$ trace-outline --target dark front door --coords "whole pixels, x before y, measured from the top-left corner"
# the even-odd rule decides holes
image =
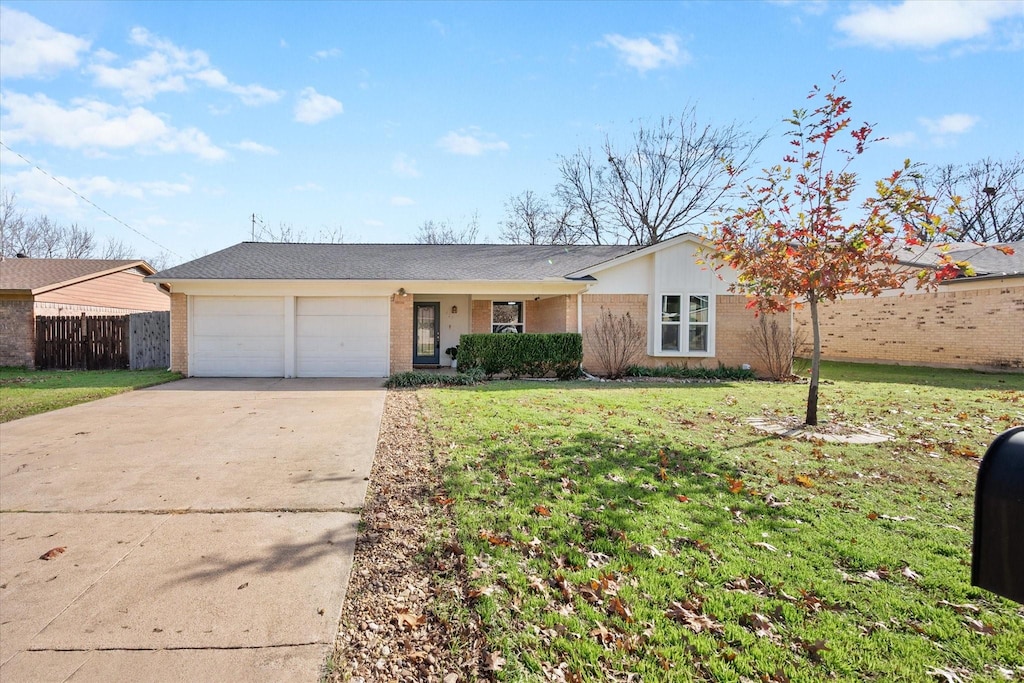
[[[438,365],[440,360],[440,346],[439,303],[414,303],[413,360],[413,365]]]

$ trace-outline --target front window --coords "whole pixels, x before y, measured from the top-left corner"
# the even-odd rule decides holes
[[[707,353],[710,348],[710,295],[662,295],[661,300],[660,336],[662,352],[689,353]],[[685,304],[686,314],[685,319],[682,312]]]
[[[662,295],[661,327],[661,350],[666,351],[680,351],[680,327],[681,297],[677,295]]]
[[[709,328],[709,296],[689,296],[689,312],[688,347],[690,351],[708,351]]]
[[[492,332],[497,333],[520,333],[524,332],[523,302],[493,302],[492,307]]]

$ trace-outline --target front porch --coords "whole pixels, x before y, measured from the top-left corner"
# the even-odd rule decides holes
[[[457,346],[461,335],[472,333],[551,333],[580,331],[581,317],[578,294],[534,292],[516,292],[495,294],[415,293],[404,292],[392,296],[391,345],[391,373],[415,369],[450,370],[451,359],[446,350]]]

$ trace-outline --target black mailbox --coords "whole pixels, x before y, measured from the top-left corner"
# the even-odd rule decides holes
[[[1020,603],[1024,603],[1024,426],[1018,426],[1003,432],[990,445],[979,467],[976,486],[972,570],[972,585],[986,589]]]

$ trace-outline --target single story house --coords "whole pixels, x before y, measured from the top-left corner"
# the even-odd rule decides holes
[[[0,262],[0,366],[32,367],[35,361],[35,317],[40,316],[101,316],[170,310],[170,301],[167,290],[143,280],[156,271],[143,260],[2,258]]]
[[[821,305],[819,319],[822,358],[829,360],[988,370],[1024,370],[1024,241],[1005,245],[962,243],[948,245],[948,255],[955,260],[969,262],[975,274],[945,280],[932,292],[917,290],[912,280],[904,288],[884,291],[877,297],[850,297],[838,302]],[[908,251],[901,260],[909,269],[934,266],[939,251],[934,247]],[[794,326],[808,341],[811,335],[809,310],[805,307],[795,312]]]
[[[700,237],[688,233],[652,246],[344,244],[241,243],[146,278],[169,288],[171,297],[171,367],[189,376],[263,376],[278,377],[379,376],[447,362],[444,350],[459,343],[460,334],[515,331],[532,333],[577,332],[584,333],[585,366],[599,371],[586,332],[605,311],[642,321],[646,332],[644,364],[736,365],[758,363],[743,343],[744,332],[756,322],[745,297],[728,294],[728,284],[696,262]]]

